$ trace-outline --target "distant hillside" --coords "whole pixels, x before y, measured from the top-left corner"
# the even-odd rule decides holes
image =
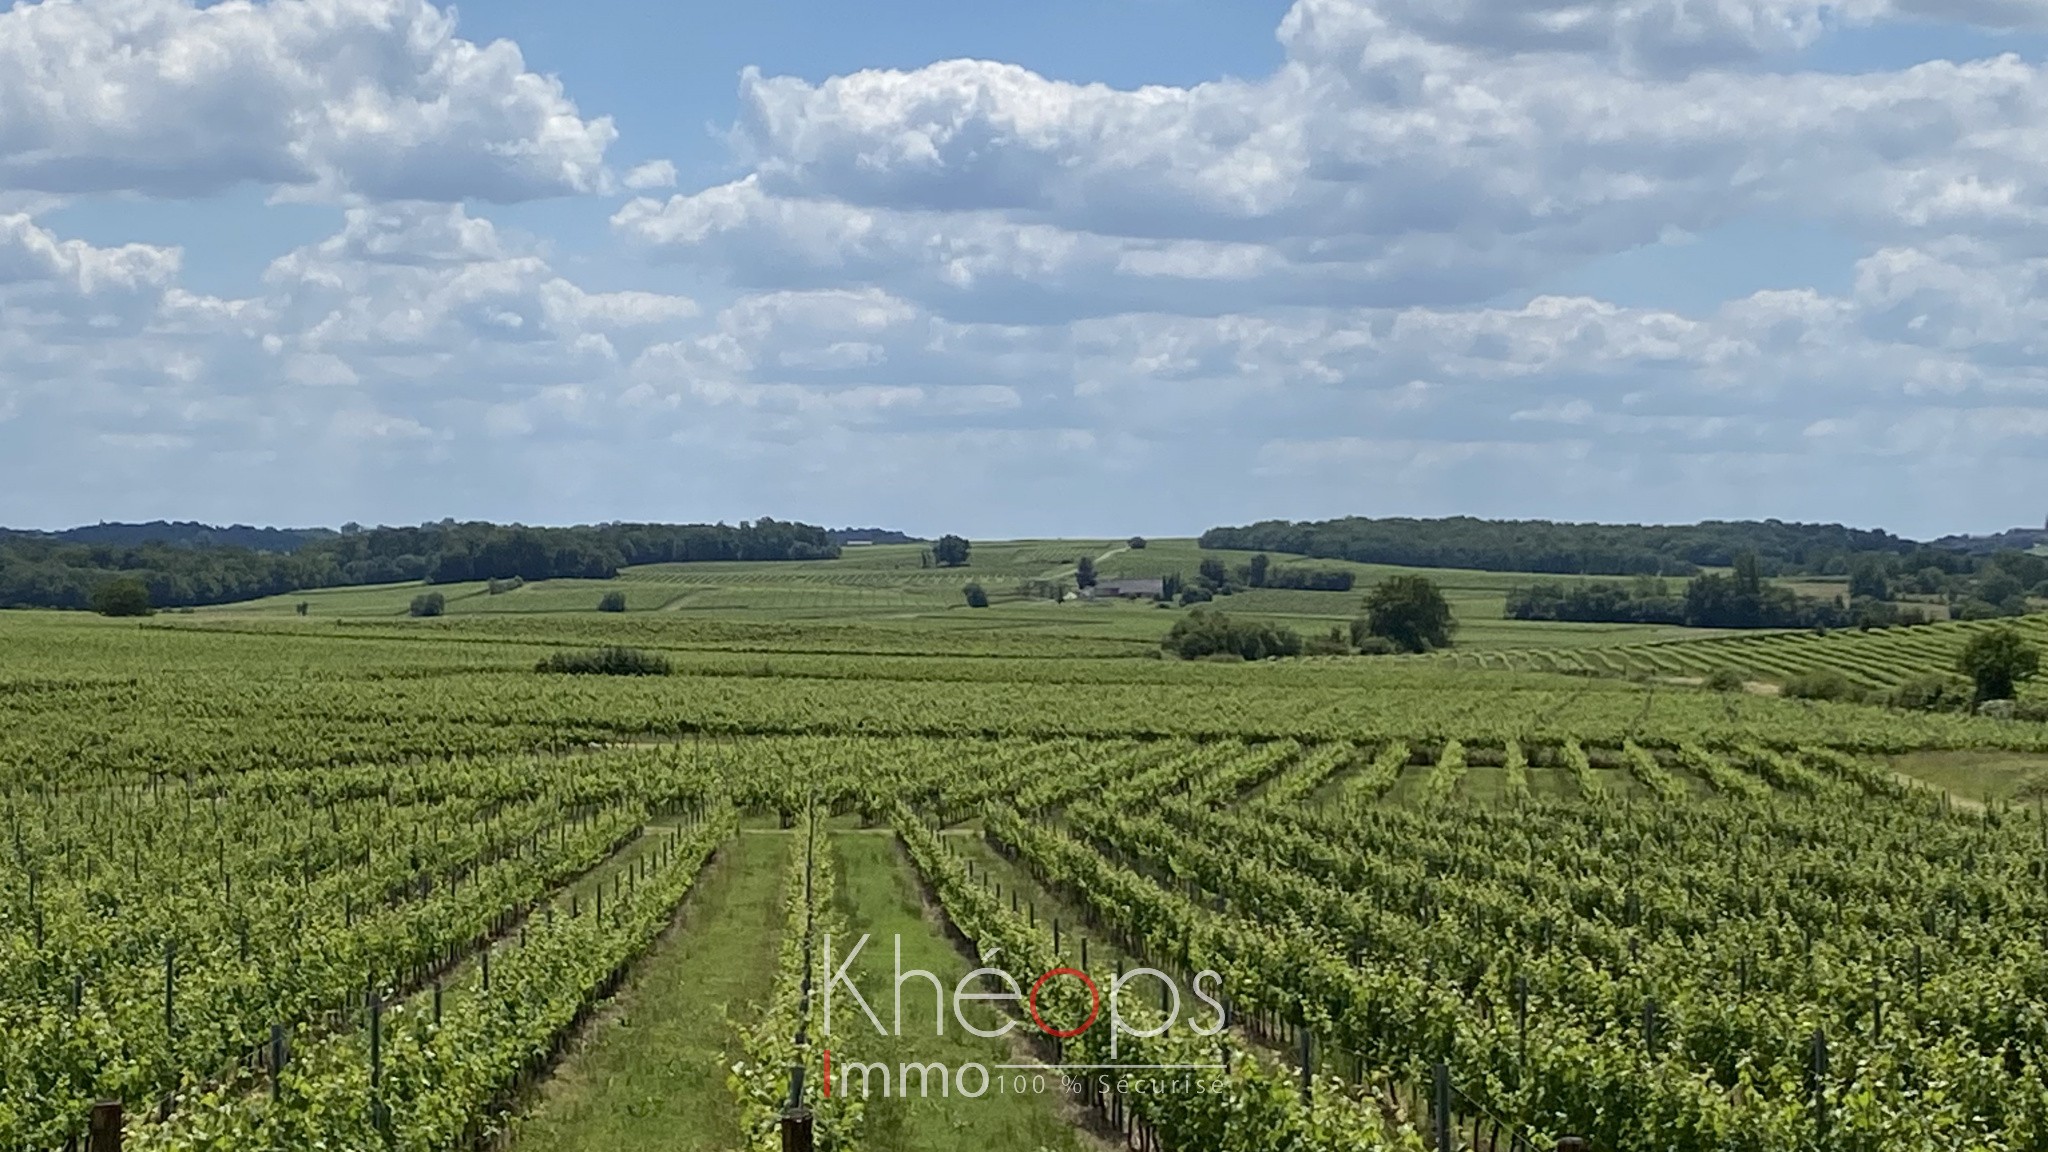
[[[899,531],[874,528],[843,528],[827,530],[827,536],[834,544],[843,545],[850,543],[885,544],[907,544],[924,542],[922,538],[914,537]]]
[[[1704,522],[1692,525],[1612,525],[1531,520],[1501,521],[1461,517],[1427,519],[1357,517],[1317,522],[1268,521],[1242,527],[1212,528],[1199,539],[1203,548],[1269,551],[1392,565],[1567,574],[1690,576],[1702,568],[1730,566],[1741,552],[1755,552],[1766,575],[1844,571],[1848,557],[1870,554],[1901,556],[1922,551],[1926,546],[1882,531],[1776,521]]]
[[[1980,555],[2008,551],[2027,551],[2048,544],[2048,529],[2015,528],[1998,534],[1977,536],[1965,535],[1944,536],[1930,543],[1934,547]]]
[[[325,528],[259,528],[246,525],[218,526],[194,522],[171,522],[159,520],[143,523],[106,522],[50,532],[0,529],[0,536],[25,536],[79,544],[132,548],[148,544],[164,544],[179,547],[231,547],[263,552],[292,553],[314,541],[333,537],[337,533]]]
[[[840,551],[821,527],[764,518],[750,523],[685,525],[616,523],[559,528],[448,521],[416,527],[359,529],[352,525],[303,540],[295,551],[267,550],[221,544],[83,542],[48,533],[0,534],[0,606],[85,608],[94,589],[114,577],[137,577],[148,587],[152,604],[161,607],[227,603],[316,587],[413,581],[448,583],[516,577],[529,581],[563,578],[607,579],[626,565],[720,560],[773,561],[831,559]]]

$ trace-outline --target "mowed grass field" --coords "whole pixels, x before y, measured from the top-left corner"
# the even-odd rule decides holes
[[[940,629],[1025,629],[1084,638],[1156,642],[1183,609],[1147,601],[1053,600],[1027,592],[1027,582],[1064,581],[1070,590],[1079,559],[1090,558],[1101,580],[1194,576],[1205,559],[1219,559],[1234,570],[1251,560],[1251,552],[1199,549],[1192,538],[1151,539],[1142,550],[1111,539],[978,541],[962,568],[927,567],[924,545],[851,545],[835,561],[723,562],[651,565],[624,569],[615,580],[544,580],[493,594],[483,581],[434,586],[412,583],[317,590],[198,610],[200,616],[293,617],[302,602],[310,619],[404,618],[414,597],[429,590],[443,594],[447,616],[596,613],[598,601],[610,591],[624,592],[628,614],[663,613],[685,618],[805,622],[888,622]],[[1345,627],[1360,613],[1365,591],[1380,579],[1403,574],[1423,574],[1441,586],[1459,623],[1458,644],[1478,650],[1635,644],[1712,635],[1706,631],[1656,626],[1536,623],[1502,619],[1507,591],[1519,584],[1558,577],[1448,569],[1416,569],[1274,555],[1274,567],[1351,571],[1355,587],[1347,593],[1254,588],[1213,602],[1212,608],[1286,625],[1308,635]],[[968,609],[963,590],[969,582],[980,582],[993,601],[987,609]]]

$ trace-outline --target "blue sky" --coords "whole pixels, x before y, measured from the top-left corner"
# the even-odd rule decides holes
[[[160,517],[275,523],[789,518],[983,534],[1169,534],[1262,517],[1453,514],[1651,521],[1736,517],[1836,520],[1925,535],[2037,522],[2048,508],[2048,313],[2046,5],[2027,0],[1625,0],[1590,6],[1563,0],[1102,0],[1025,5],[773,2],[738,5],[300,0],[208,9],[180,0],[77,0],[0,12],[0,167],[0,523],[24,526]]]

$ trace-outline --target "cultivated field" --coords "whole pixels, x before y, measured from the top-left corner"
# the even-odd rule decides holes
[[[1182,1152],[1551,1147],[1571,1135],[1602,1152],[2048,1148],[2048,821],[2010,796],[2048,768],[2044,725],[1704,692],[1668,682],[1732,663],[1766,677],[1826,662],[1877,685],[1946,659],[1967,624],[1890,633],[1666,639],[1677,631],[1489,623],[1512,576],[1444,572],[1471,654],[1222,664],[1155,659],[1174,608],[1011,599],[1009,587],[1095,556],[1104,578],[1193,570],[1203,556],[1181,541],[978,544],[968,571],[920,568],[917,548],[860,548],[831,563],[661,565],[607,581],[449,587],[446,617],[408,619],[417,586],[338,590],[129,622],[37,611],[0,614],[0,1148],[55,1150],[84,1140],[96,1101],[120,1101],[127,1149],[775,1149],[797,1067],[818,1148],[998,1152],[1146,1147]],[[1220,1017],[1190,999],[1169,1009],[1157,982],[1132,985],[1107,1021],[1057,1043],[1032,1024],[996,1038],[1007,1009],[982,1001],[942,1015],[921,979],[891,1034],[823,1019],[821,947],[867,934],[884,955],[851,979],[888,1019],[892,945],[949,992],[1079,968],[1105,991],[1141,964],[1190,989],[1209,970]],[[844,1066],[982,1068],[984,1091],[915,1098],[863,1091]],[[1221,606],[1311,629],[1353,616],[1358,594],[1253,591]],[[669,675],[575,677],[534,671],[549,653],[624,644],[668,657]],[[1154,1091],[1074,1071],[1106,1064],[1199,1069],[1212,1091]],[[1058,1031],[1088,1016],[1087,988],[1062,976],[1036,1002]],[[958,590],[971,577],[999,596],[994,608],[967,610]],[[1550,672],[1612,662],[1649,682]],[[593,610],[611,588],[627,590],[627,613]]]

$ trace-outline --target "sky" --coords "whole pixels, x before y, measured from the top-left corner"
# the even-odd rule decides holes
[[[0,524],[23,528],[159,518],[266,524],[787,520],[996,536],[1178,534],[1265,518],[1452,515],[1650,522],[1746,517],[1841,522],[1922,537],[2040,523],[2048,509],[2048,0],[1047,0],[1034,4],[478,0],[454,9],[416,0],[20,0],[0,13]]]

